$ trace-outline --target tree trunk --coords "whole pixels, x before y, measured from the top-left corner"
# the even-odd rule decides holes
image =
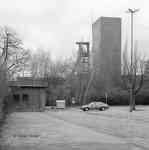
[[[133,110],[133,90],[131,88],[130,95],[130,104],[129,102],[130,112],[134,111]]]
[[[133,90],[131,90],[130,95],[130,112],[134,111],[135,109],[136,111],[135,106],[135,99],[136,95],[134,94]]]
[[[135,100],[136,96],[134,95],[133,95],[132,108],[134,110],[136,110],[135,105]]]

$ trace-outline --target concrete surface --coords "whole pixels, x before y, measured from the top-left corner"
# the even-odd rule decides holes
[[[149,123],[145,118],[145,122],[139,119],[140,113],[137,112],[127,116],[129,113],[124,109],[119,109],[115,108],[104,112],[95,111],[83,112],[78,109],[71,109],[55,111],[37,112],[24,112],[14,113],[9,116],[3,129],[2,136],[0,139],[0,150],[42,150],[91,150],[128,150],[142,150],[149,149],[149,143],[148,139],[149,135],[148,133],[149,129]],[[148,109],[143,112],[149,112]],[[141,133],[140,127],[143,131]]]

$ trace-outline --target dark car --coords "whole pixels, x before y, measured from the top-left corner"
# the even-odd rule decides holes
[[[101,102],[92,102],[86,105],[82,105],[81,109],[84,111],[93,110],[101,110],[101,111],[105,110],[109,108],[109,105],[105,103]]]

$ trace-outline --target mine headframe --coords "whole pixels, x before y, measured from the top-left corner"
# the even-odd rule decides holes
[[[79,52],[79,56],[82,57],[89,57],[89,42],[76,42],[76,43],[79,47],[79,51],[77,52]]]
[[[76,70],[78,78],[78,82],[79,80],[78,85],[79,85],[77,95],[80,104],[84,104],[83,103],[84,96],[88,82],[89,75],[90,69],[90,64],[89,60],[90,56],[89,47],[89,42],[76,42],[76,43],[78,46],[78,50],[77,63],[78,61],[77,65]]]
[[[90,65],[89,60],[90,55],[89,48],[89,42],[76,42],[76,43],[78,46],[78,50],[77,63],[78,61],[77,73],[80,75],[88,74],[89,72],[89,63]]]

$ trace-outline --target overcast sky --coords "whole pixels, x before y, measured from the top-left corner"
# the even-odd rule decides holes
[[[91,25],[95,20],[101,16],[122,17],[123,22],[122,26],[123,30],[122,35],[123,41],[130,36],[129,33],[130,18],[129,14],[124,12],[129,8],[139,8],[140,10],[135,16],[134,20],[135,30],[135,39],[138,40],[138,45],[142,52],[149,55],[149,0],[0,0],[0,24],[12,26],[20,35],[26,47],[31,48],[35,50],[39,48],[43,48],[50,51],[53,58],[57,58],[62,57],[69,56],[77,50],[74,42],[82,40],[87,41],[91,41],[92,36],[91,31]]]

